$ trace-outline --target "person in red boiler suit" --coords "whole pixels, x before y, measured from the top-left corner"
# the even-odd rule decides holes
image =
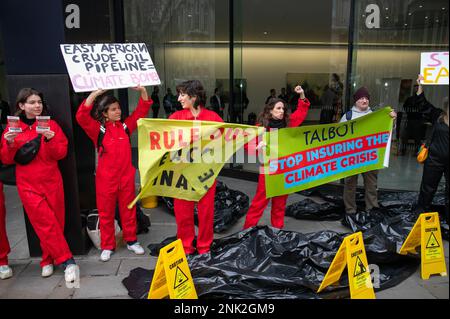
[[[309,109],[310,104],[309,100],[305,97],[304,91],[301,86],[297,86],[294,91],[300,95],[297,110],[289,116],[287,112],[287,106],[285,101],[280,99],[270,99],[259,117],[257,123],[265,128],[266,130],[281,129],[288,127],[295,127],[300,126],[306,117]],[[269,202],[271,199],[266,197],[265,186],[265,177],[261,166],[256,193],[252,201],[245,220],[244,229],[256,226]],[[273,227],[281,229],[284,227],[284,219],[286,203],[288,195],[277,196],[272,198],[271,219],[271,223]],[[256,144],[256,151],[265,147],[265,143],[262,141]],[[251,154],[248,143],[245,147]]]
[[[192,254],[196,251],[193,242],[195,237],[194,216],[194,207],[197,202],[198,213],[198,222],[197,253],[202,254],[209,252],[213,238],[214,202],[216,186],[216,181],[213,185],[198,202],[184,200],[178,199],[174,199],[174,208],[177,227],[177,236],[182,242],[186,254]],[[168,119],[181,120],[210,121],[223,122],[222,118],[216,113],[205,108],[206,100],[206,96],[204,88],[200,81],[196,80],[192,80],[181,83],[176,89],[180,92],[178,100],[184,108],[172,114]]]
[[[53,265],[62,264],[65,268],[65,279],[67,283],[79,280],[79,268],[76,264],[64,236],[65,210],[63,182],[58,165],[58,161],[66,157],[68,141],[59,125],[53,120],[49,120],[49,129],[40,134],[40,147],[34,158],[28,164],[19,164],[15,159],[16,153],[26,143],[38,137],[36,117],[46,113],[46,109],[42,93],[32,88],[24,88],[18,93],[16,105],[20,118],[19,125],[21,132],[14,132],[9,130],[9,124],[6,128],[2,140],[1,157],[4,164],[16,164],[16,180],[18,193],[30,221],[40,241],[43,254],[41,263],[42,271],[42,277],[50,277],[53,273]]]
[[[100,222],[101,244],[102,251],[100,259],[105,262],[109,260],[116,247],[115,236],[115,209],[118,202],[123,234],[123,238],[127,243],[127,248],[140,256],[145,253],[136,236],[136,208],[129,209],[127,205],[132,202],[135,196],[135,170],[131,161],[132,156],[131,151],[130,134],[136,129],[138,119],[146,116],[153,102],[149,98],[145,87],[139,86],[133,89],[140,92],[140,99],[134,112],[121,123],[121,110],[118,100],[113,96],[105,94],[104,90],[93,91],[81,104],[76,115],[77,121],[92,141],[98,150],[98,164],[96,172],[96,199]],[[101,129],[104,129],[102,145],[98,145],[98,140]],[[96,120],[90,115],[95,103],[96,107]]]
[[[0,279],[6,279],[12,277],[13,273],[11,268],[8,264],[8,255],[10,251],[10,247],[6,232],[6,216],[5,201],[5,197],[3,191],[3,184],[4,183],[0,182]]]

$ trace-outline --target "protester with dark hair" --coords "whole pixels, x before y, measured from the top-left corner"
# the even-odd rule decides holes
[[[178,199],[174,199],[174,208],[177,227],[177,236],[182,242],[186,254],[192,254],[196,251],[193,243],[195,235],[194,216],[194,208],[197,203],[198,218],[197,252],[201,254],[209,252],[211,244],[213,240],[214,202],[216,186],[216,181],[205,195],[197,202]],[[203,86],[199,80],[190,80],[180,84],[177,89],[180,93],[178,99],[184,109],[171,114],[170,119],[177,120],[184,120],[207,121],[224,122],[216,113],[205,108],[206,96]]]
[[[42,252],[42,260],[40,264],[42,268],[42,276],[47,277],[53,275],[53,265],[63,264],[65,268],[65,282],[73,282],[79,280],[79,269],[74,260],[72,254],[64,237],[65,209],[63,181],[58,166],[58,161],[66,157],[68,141],[59,125],[53,120],[49,120],[49,129],[40,133],[36,132],[37,124],[36,117],[45,114],[46,108],[42,92],[29,88],[24,88],[18,93],[16,105],[20,119],[19,124],[22,132],[9,131],[9,124],[5,130],[2,141],[1,154],[2,161],[6,164],[16,164],[16,175],[17,189],[27,215],[40,241]],[[31,152],[25,153],[27,143],[34,146]]]
[[[447,225],[449,222],[449,200],[448,196],[449,162],[449,120],[448,122],[449,106],[448,97],[444,98],[443,109],[437,108],[430,103],[426,98],[421,83],[423,76],[419,76],[417,82],[419,86],[413,102],[414,106],[418,107],[419,111],[423,115],[425,119],[431,122],[433,126],[428,146],[428,156],[424,163],[423,173],[418,200],[415,210],[418,214],[430,211],[430,206],[437,189],[443,174],[445,178],[445,195],[446,217]]]
[[[285,101],[281,99],[270,99],[265,106],[263,111],[259,116],[257,123],[265,128],[266,130],[281,129],[289,127],[296,127],[300,126],[306,117],[309,109],[310,103],[306,97],[301,86],[295,86],[295,92],[300,95],[297,110],[291,115],[289,115],[287,105]],[[284,218],[286,203],[288,195],[276,196],[271,199],[266,197],[265,186],[265,176],[261,167],[259,176],[256,194],[252,201],[245,220],[244,229],[256,226],[262,215],[270,200],[272,200],[271,217],[271,223],[273,227],[282,229],[284,226]],[[258,150],[265,147],[265,142],[259,142],[256,148]],[[245,147],[250,152],[248,143]]]
[[[364,87],[360,87],[353,95],[354,105],[351,110],[350,110],[343,115],[340,122],[344,122],[356,119],[371,113],[373,112],[369,106],[370,96],[368,89]],[[374,208],[379,208],[377,193],[377,179],[378,171],[374,170],[362,173],[364,181],[366,210],[369,211]],[[345,178],[344,193],[343,197],[345,209],[347,214],[353,214],[357,212],[356,197],[356,189],[358,178],[358,174]],[[390,116],[395,119],[397,114],[392,110]]]
[[[116,248],[115,235],[115,209],[118,202],[123,234],[123,238],[127,243],[127,248],[137,254],[144,254],[144,250],[137,240],[136,231],[136,207],[130,209],[126,206],[132,202],[135,196],[135,169],[131,162],[131,144],[130,135],[137,127],[137,120],[146,116],[152,104],[152,100],[148,98],[146,87],[139,86],[133,89],[140,92],[140,99],[134,112],[122,122],[122,114],[120,104],[114,96],[106,94],[104,90],[99,90],[91,92],[87,99],[81,104],[76,115],[76,120],[93,142],[98,151],[98,166],[96,172],[96,195],[97,207],[99,214],[102,252],[99,260],[107,262]],[[95,104],[96,119],[92,118],[90,114]]]

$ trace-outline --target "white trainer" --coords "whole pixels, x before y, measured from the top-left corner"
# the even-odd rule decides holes
[[[12,268],[7,265],[2,265],[4,266],[0,266],[0,279],[7,279],[13,276]]]
[[[42,266],[42,271],[41,276],[45,278],[48,277],[49,277],[53,274],[54,270],[54,268],[52,264],[48,264],[50,265],[47,265],[43,267]]]
[[[75,264],[69,264],[64,271],[65,273],[65,281],[68,283],[76,282],[80,280],[79,279],[80,275],[79,266]]]
[[[134,253],[138,255],[142,255],[146,252],[145,251],[142,246],[141,246],[139,242],[136,243],[132,245],[127,245],[128,250],[130,250],[134,252]]]
[[[104,262],[109,261],[113,252],[112,250],[103,250],[100,257],[100,260]]]

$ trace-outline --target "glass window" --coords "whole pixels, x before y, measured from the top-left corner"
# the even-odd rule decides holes
[[[244,109],[243,122],[250,122],[262,111],[266,102],[271,96],[284,98],[289,104],[293,112],[296,108],[298,97],[293,90],[296,85],[301,84],[312,105],[304,124],[330,123],[340,119],[347,69],[348,43],[348,31],[350,11],[350,1],[340,0],[297,1],[287,0],[246,0],[239,1],[241,13],[238,18],[242,19],[242,81],[249,105]],[[244,164],[242,169],[257,172],[258,164]],[[250,158],[248,162],[255,162]]]
[[[375,109],[389,105],[399,113],[394,133],[391,153],[390,168],[380,171],[378,184],[380,188],[401,189],[418,191],[422,175],[422,166],[416,162],[416,153],[430,126],[414,108],[410,106],[407,98],[414,93],[414,87],[420,68],[421,52],[440,51],[448,51],[448,1],[444,0],[423,1],[419,0],[374,0],[368,1],[355,1],[355,16],[354,43],[351,80],[352,86],[352,92],[362,86],[366,86],[371,94],[370,105]],[[427,99],[435,106],[441,107],[444,96],[448,95],[448,86],[424,86]]]
[[[211,107],[209,99],[214,93],[215,88],[219,88],[219,93],[226,102],[228,93],[224,91],[224,84],[229,77],[229,51],[228,20],[229,14],[228,1],[214,0],[187,0],[183,1],[173,0],[130,0],[124,2],[125,28],[125,37],[127,42],[145,42],[149,48],[150,54],[163,84],[156,89],[151,89],[149,94],[153,94],[154,100],[158,97],[159,103],[154,104],[151,116],[159,118],[167,118],[174,110],[181,109],[181,105],[177,102],[176,87],[181,81],[196,79],[202,81],[207,93],[207,107]],[[136,92],[129,90],[130,113],[136,104],[138,97]],[[137,146],[137,139],[133,139],[133,144]]]

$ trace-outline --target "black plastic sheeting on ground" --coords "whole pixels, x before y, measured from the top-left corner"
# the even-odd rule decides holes
[[[332,231],[323,231],[306,234],[290,231],[279,230],[268,226],[252,228],[224,238],[214,240],[210,253],[201,255],[188,256],[188,260],[198,296],[202,298],[253,298],[262,299],[275,298],[290,299],[345,298],[349,297],[347,270],[343,272],[339,285],[328,287],[323,293],[317,294],[316,292],[346,234],[342,234]],[[366,246],[369,264],[375,264],[379,267],[380,273],[379,277],[380,285],[376,291],[389,288],[396,285],[408,277],[417,270],[420,260],[407,256],[399,256],[394,260],[390,260],[386,263],[386,258],[379,258],[379,251],[370,251],[378,246]],[[130,276],[124,279],[123,283],[133,298],[146,298],[150,286],[153,270],[146,270],[138,267],[130,272]],[[161,247],[173,239],[166,240]]]
[[[303,196],[314,196],[320,198],[324,203],[318,204],[308,198],[288,206],[286,210],[286,215],[297,219],[316,220],[337,220],[345,218],[343,224],[350,227],[354,230],[367,229],[379,224],[383,221],[385,225],[395,221],[395,217],[400,219],[409,223],[403,225],[408,229],[413,226],[418,217],[413,211],[418,198],[418,192],[409,192],[379,191],[378,200],[380,207],[368,213],[363,210],[365,205],[364,198],[364,192],[358,190],[356,194],[356,201],[358,208],[358,212],[357,217],[353,216],[350,220],[346,217],[342,196],[343,188],[336,185],[324,185],[313,189],[300,192]],[[433,200],[431,210],[439,213],[441,224],[442,238],[448,240],[449,236],[449,226],[446,221],[445,202],[445,189],[440,187]]]
[[[333,298],[349,298],[348,280],[346,270],[342,276],[338,286],[329,287],[321,294],[315,293],[323,279],[345,235],[326,230],[308,234],[279,230],[267,226],[252,228],[224,238],[214,240],[210,254],[189,256],[188,260],[198,294],[200,298]],[[297,211],[311,219],[320,219],[321,210],[335,219],[340,213],[344,217],[341,222],[353,232],[362,231],[369,264],[379,266],[380,287],[376,291],[392,287],[404,280],[417,270],[420,263],[419,256],[402,256],[397,253],[418,218],[412,211],[413,206],[417,199],[417,192],[379,192],[380,208],[367,212],[361,211],[353,215],[344,215],[342,200],[342,188],[338,191],[332,188],[311,191],[307,196],[319,196],[326,204],[315,205],[309,200],[305,200],[303,204],[297,206]],[[131,271],[130,276],[122,281],[133,298],[146,298],[154,271],[138,268]],[[160,248],[176,239],[167,238],[163,243],[149,246],[153,255],[157,255]],[[364,206],[364,193],[357,192],[357,201],[360,206]],[[448,226],[444,221],[441,225],[443,236],[448,238]],[[435,203],[442,203],[440,197],[446,195],[441,193],[435,196]],[[437,205],[437,211],[442,212],[442,206]]]
[[[320,204],[308,198],[290,205],[286,208],[285,215],[298,219],[311,220],[339,220],[343,218],[345,211],[343,205],[339,205],[335,203],[329,202],[325,202]]]
[[[217,181],[215,200],[214,230],[215,233],[220,233],[225,231],[232,227],[241,217],[245,215],[249,207],[249,197],[245,194],[239,191],[229,189],[223,182]],[[171,213],[174,214],[173,198],[162,197],[162,200]],[[197,208],[195,208],[194,216],[196,225],[198,225],[197,212]]]

